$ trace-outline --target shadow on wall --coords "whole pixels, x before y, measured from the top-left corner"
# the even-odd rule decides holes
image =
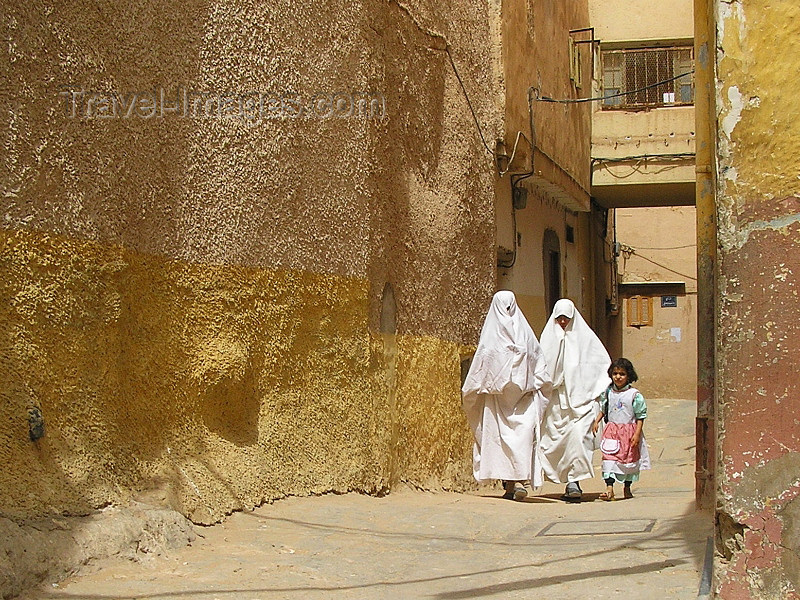
[[[262,130],[182,119],[93,119],[65,117],[63,99],[50,88],[54,81],[101,92],[118,83],[130,87],[223,81],[234,85],[257,71],[264,86],[284,74],[289,86],[311,61],[319,83],[364,50],[350,46],[321,72],[317,53],[296,52],[292,42],[282,47],[280,73],[266,51],[253,49],[251,30],[238,30],[240,14],[212,11],[207,3],[152,2],[110,8],[102,23],[78,4],[47,16],[34,6],[12,7],[13,19],[22,26],[9,34],[19,52],[7,74],[20,103],[11,173],[16,192],[6,197],[8,222],[0,234],[0,366],[2,414],[10,416],[0,424],[0,504],[3,516],[16,520],[84,515],[105,506],[141,499],[177,509],[199,523],[214,523],[232,510],[284,495],[355,489],[370,491],[385,489],[388,458],[394,450],[388,432],[387,350],[369,326],[369,285],[365,278],[326,276],[313,240],[283,256],[316,262],[317,272],[209,266],[214,260],[230,264],[259,253],[298,203],[282,196],[283,186],[322,168],[317,164],[297,169],[270,187],[262,177],[285,168],[285,158],[308,146],[327,158],[340,130],[328,127],[325,147],[317,133],[294,136],[305,124],[262,124],[283,143],[281,154],[265,158],[276,146],[249,147],[253,139],[270,139]],[[442,41],[421,29],[398,4],[357,20],[358,33],[374,47],[369,74],[386,85],[387,101],[403,111],[389,122],[350,125],[360,156],[346,155],[352,164],[368,165],[365,197],[377,198],[368,228],[375,240],[388,240],[366,268],[381,281],[395,280],[406,313],[419,319],[407,329],[437,335],[442,322],[470,323],[460,316],[438,319],[453,308],[433,301],[441,292],[432,284],[443,271],[440,231],[410,209],[408,199],[441,190],[426,180],[436,175],[445,142],[458,142],[462,132],[445,128],[445,82],[452,79]],[[402,477],[423,481],[445,461],[444,474],[458,480],[466,430],[451,425],[462,416],[452,401],[458,390],[444,390],[433,400],[427,392],[451,372],[459,331],[446,342],[406,339],[402,344],[405,392],[396,397],[409,417],[396,423],[408,453],[397,466]],[[473,225],[482,223],[487,248],[492,248],[492,224],[476,214],[448,233],[448,244],[464,244]],[[33,443],[29,438],[28,413],[40,410],[45,435]],[[280,26],[287,37],[314,33],[291,28],[304,14],[286,13]],[[230,58],[223,33],[234,30],[246,50]],[[445,440],[426,421],[426,405],[440,403],[435,419]],[[236,202],[253,185],[252,203],[258,219]],[[268,223],[257,241],[249,239],[248,221]],[[318,23],[313,30],[340,31],[352,23]],[[476,148],[462,148],[465,169],[475,162]],[[476,177],[463,194],[487,195]],[[463,197],[447,210],[462,217],[467,201]],[[265,198],[292,205],[274,213]],[[46,57],[80,56],[68,66]],[[421,191],[409,188],[408,172],[416,173]],[[51,552],[65,558],[74,550],[67,544]],[[361,77],[357,61],[344,73]],[[223,227],[247,231],[225,238]],[[363,134],[380,130],[363,149]],[[492,272],[489,263],[475,265],[475,272]],[[281,43],[263,34],[266,47]],[[466,269],[480,259],[469,253]],[[413,448],[423,438],[430,448]],[[408,47],[420,61],[408,60]],[[342,187],[351,196],[351,180]]]
[[[369,336],[366,324],[366,285],[359,281],[314,275],[186,265],[93,244],[18,232],[3,235],[2,267],[8,277],[3,280],[0,336],[3,413],[12,417],[0,426],[0,456],[7,467],[0,474],[0,505],[6,518],[23,519],[88,514],[100,507],[138,499],[176,509],[200,523],[213,523],[234,510],[286,495],[353,489],[381,490],[387,449],[382,360],[377,336]],[[41,411],[45,435],[33,443],[29,435],[28,410],[32,404]],[[74,554],[70,547],[58,547],[51,558],[61,560]]]
[[[193,364],[189,380],[189,389],[198,402],[198,412],[209,431],[237,446],[249,446],[257,443],[261,398],[258,382],[258,375],[263,369],[263,352],[253,356],[250,351],[243,343],[244,338],[236,335],[236,329],[224,331],[198,331],[195,341],[203,345],[196,348],[193,356],[188,357]],[[206,323],[211,327],[215,323]]]

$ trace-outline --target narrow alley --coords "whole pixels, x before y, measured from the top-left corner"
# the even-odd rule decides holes
[[[645,429],[653,460],[653,471],[644,472],[631,500],[604,502],[597,498],[605,486],[599,477],[584,483],[584,502],[568,505],[560,499],[561,487],[549,484],[520,503],[501,499],[500,487],[483,489],[471,494],[431,493],[405,489],[380,499],[356,494],[284,499],[248,513],[235,513],[217,527],[197,528],[198,538],[191,546],[160,556],[145,555],[137,562],[119,558],[88,566],[84,572],[65,581],[25,595],[24,600],[215,600],[425,598],[444,600],[479,598],[579,598],[635,600],[656,597],[677,600],[698,598],[708,540],[712,533],[712,515],[694,510],[694,400],[648,399],[650,413]]]

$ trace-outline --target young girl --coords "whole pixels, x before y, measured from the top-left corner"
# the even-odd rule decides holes
[[[639,379],[631,362],[624,358],[617,358],[611,365],[607,371],[613,382],[601,396],[601,411],[592,425],[593,433],[597,432],[601,420],[607,416],[607,423],[602,433],[600,449],[603,453],[602,470],[607,487],[607,493],[601,494],[600,498],[608,501],[615,500],[614,487],[615,481],[624,482],[624,498],[632,498],[631,484],[639,479],[639,472],[650,468],[649,454],[643,431],[643,422],[647,415],[646,403],[641,393],[630,385]]]

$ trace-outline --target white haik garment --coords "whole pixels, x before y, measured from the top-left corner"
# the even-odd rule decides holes
[[[473,472],[477,481],[500,479],[512,481],[530,480],[534,487],[541,485],[541,468],[538,464],[537,451],[541,418],[547,405],[547,397],[551,384],[547,366],[534,333],[518,306],[513,292],[503,290],[495,294],[483,325],[478,346],[462,389],[463,406],[475,439],[473,450]]]
[[[551,316],[541,333],[541,346],[550,371],[553,384],[549,404],[544,416],[540,446],[546,479],[556,483],[576,482],[593,476],[592,455],[595,448],[595,438],[590,428],[600,408],[595,400],[607,388],[611,381],[607,373],[611,360],[608,352],[571,301],[567,299],[560,299],[555,305]],[[567,316],[570,320],[565,330],[555,320],[559,316]]]

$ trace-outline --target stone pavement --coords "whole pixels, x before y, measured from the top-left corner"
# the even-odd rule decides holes
[[[648,399],[649,416],[645,428],[654,467],[634,487],[635,499],[604,502],[597,498],[605,486],[599,477],[583,483],[584,502],[567,504],[560,499],[563,487],[548,484],[521,503],[502,499],[499,485],[468,494],[399,490],[382,499],[355,494],[285,499],[246,513],[235,513],[221,525],[198,530],[200,537],[189,547],[136,562],[115,559],[92,565],[90,571],[26,595],[25,600],[170,600],[365,599],[384,598],[448,600],[479,598],[621,598],[631,600],[657,597],[676,600],[697,598],[708,540],[712,533],[712,515],[694,511],[694,402],[689,400]]]

